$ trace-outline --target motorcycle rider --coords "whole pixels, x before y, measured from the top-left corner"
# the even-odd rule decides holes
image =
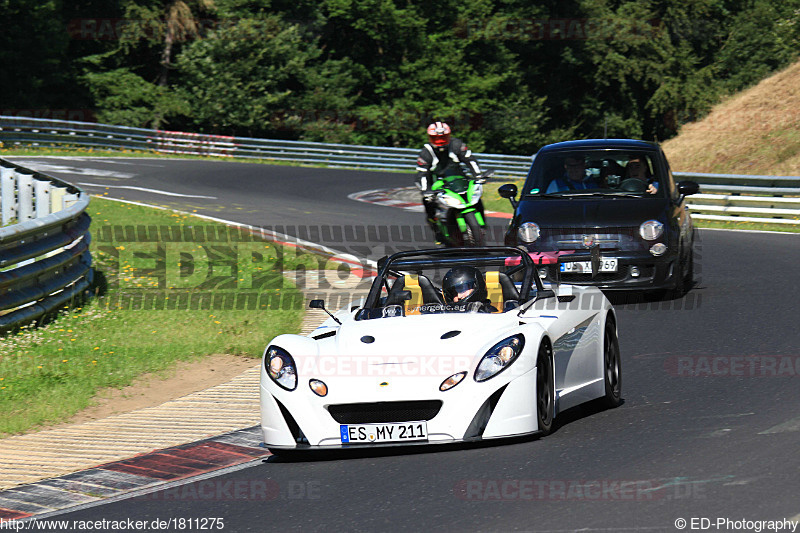
[[[444,238],[437,226],[435,194],[431,189],[436,180],[446,176],[461,174],[460,164],[465,164],[475,179],[481,178],[482,172],[478,163],[466,145],[459,139],[451,136],[451,130],[448,124],[444,122],[433,122],[427,128],[429,142],[424,145],[418,156],[417,163],[416,183],[422,193],[422,200],[428,223],[435,233],[437,242],[441,242]]]

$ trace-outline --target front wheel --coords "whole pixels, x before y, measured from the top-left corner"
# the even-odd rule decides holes
[[[485,239],[484,230],[478,222],[475,211],[464,215],[464,218],[467,225],[467,228],[464,234],[464,246],[473,247],[480,247],[485,245]]]
[[[544,339],[540,345],[537,357],[536,370],[536,389],[538,428],[542,435],[547,435],[551,432],[554,418],[554,391],[555,387],[554,382],[553,357],[552,350],[548,340]]]

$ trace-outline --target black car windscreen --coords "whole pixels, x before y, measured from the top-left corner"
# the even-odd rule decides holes
[[[607,195],[611,197],[622,195],[634,195],[663,197],[665,187],[660,186],[664,181],[655,162],[655,153],[636,150],[561,150],[537,154],[524,187],[523,196],[530,196],[588,194]]]

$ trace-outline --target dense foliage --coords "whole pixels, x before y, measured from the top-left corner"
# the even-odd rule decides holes
[[[474,149],[510,153],[531,153],[544,143],[569,138],[608,136],[664,139],[674,135],[680,124],[703,115],[720,97],[743,88],[797,59],[800,41],[800,0],[446,0],[439,2],[383,0],[0,0],[4,31],[0,36],[0,106],[3,112],[27,109],[48,117],[47,109],[92,109],[100,122],[224,134],[412,147],[423,139],[423,127],[432,119],[446,119]]]

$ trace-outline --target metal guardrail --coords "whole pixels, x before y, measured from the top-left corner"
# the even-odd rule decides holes
[[[339,167],[413,172],[418,150],[410,148],[380,147],[197,134],[58,120],[0,116],[0,141],[5,146],[46,146],[145,151],[169,154],[184,154],[255,159]],[[693,217],[698,219],[787,224],[800,224],[800,176],[758,176],[723,174],[683,173],[675,172],[676,179],[692,179],[700,183],[703,193],[689,198],[689,206]],[[487,167],[495,169],[497,177],[522,178],[526,176],[531,163],[531,156],[504,155],[476,153],[476,157]]]
[[[277,140],[198,134],[69,121],[6,116],[0,116],[0,140],[6,148],[15,146],[62,147],[148,151],[170,154],[185,154],[272,160],[337,167],[363,168],[377,170],[412,171],[419,149],[350,145],[327,143]],[[475,154],[482,161],[504,175],[522,177],[526,174],[531,162],[530,156]]]
[[[800,221],[800,176],[769,176],[673,172],[675,178],[692,180],[701,184],[702,193],[688,197],[687,202],[693,218],[700,220],[708,220],[799,225]]]
[[[88,250],[90,239],[89,228],[91,219],[85,211],[90,197],[73,185],[0,159],[0,212],[2,223],[0,227],[0,332],[7,331],[37,319],[55,310],[81,295],[92,283],[91,255]]]

